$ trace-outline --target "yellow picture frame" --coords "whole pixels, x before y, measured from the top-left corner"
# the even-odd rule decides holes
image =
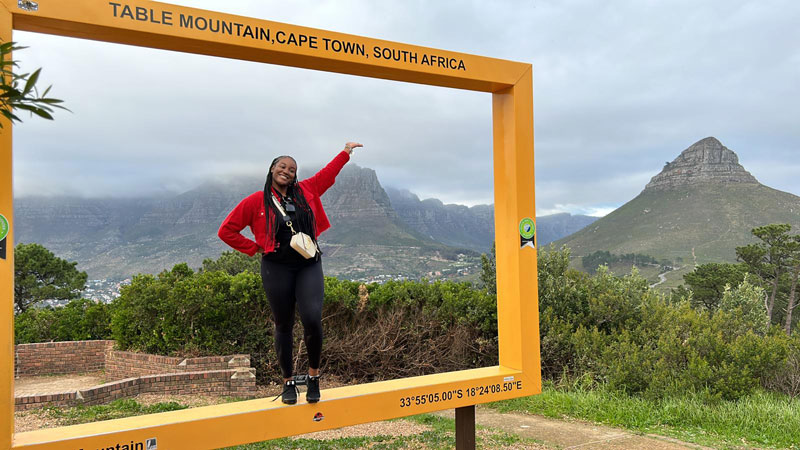
[[[149,1],[45,0],[0,0],[0,38],[5,42],[13,41],[13,29],[125,44],[391,80],[492,93],[495,235],[498,301],[499,365],[495,366],[323,390],[321,403],[288,405],[261,399],[14,434],[14,302],[13,225],[8,229],[6,258],[0,258],[0,300],[2,304],[0,333],[2,369],[0,376],[0,448],[23,449],[77,449],[124,448],[192,449],[217,448],[523,396],[541,393],[536,254],[535,225],[532,65],[528,64],[441,50]],[[5,118],[0,136],[0,214],[13,224],[12,125]]]

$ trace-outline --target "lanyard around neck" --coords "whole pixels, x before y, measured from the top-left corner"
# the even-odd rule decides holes
[[[286,196],[277,191],[274,187],[269,188],[271,189],[272,194],[280,200],[283,200]],[[288,191],[287,192],[288,194]]]

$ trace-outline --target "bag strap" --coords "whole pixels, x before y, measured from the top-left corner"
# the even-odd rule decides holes
[[[290,229],[293,235],[298,233],[293,229],[291,218],[287,214],[274,194],[271,194],[272,200],[274,204],[281,214],[283,219],[286,224]]]

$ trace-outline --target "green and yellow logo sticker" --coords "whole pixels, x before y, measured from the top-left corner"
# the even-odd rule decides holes
[[[533,237],[535,233],[536,228],[535,224],[533,220],[529,218],[524,218],[520,221],[519,228],[519,232],[522,238],[529,239]]]
[[[519,224],[520,242],[520,248],[528,247],[535,248],[535,238],[534,238],[536,230],[535,222],[530,218],[525,217],[521,220]]]
[[[2,215],[0,215],[0,240],[4,239],[7,237],[9,230],[9,223],[6,218]]]

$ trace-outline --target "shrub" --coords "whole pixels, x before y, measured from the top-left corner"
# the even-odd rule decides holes
[[[185,264],[178,264],[170,271],[165,271],[158,275],[137,275],[128,286],[123,287],[121,295],[115,302],[115,309],[112,321],[113,335],[122,349],[134,348],[141,351],[163,354],[219,354],[240,352],[265,335],[262,331],[267,325],[269,307],[261,287],[260,276],[250,272],[242,272],[236,275],[230,275],[222,271],[195,273]]]
[[[767,375],[764,381],[765,387],[772,390],[786,394],[793,398],[800,398],[800,333],[795,332],[788,346],[787,357],[779,367],[774,372]]]
[[[733,312],[738,310],[737,315],[742,317],[741,326],[743,327],[740,331],[744,332],[747,329],[751,329],[756,333],[760,335],[766,334],[769,328],[770,323],[764,303],[766,294],[763,288],[750,282],[748,275],[745,275],[740,283],[735,288],[731,288],[729,284],[724,287],[722,298],[720,302],[720,309],[724,311]]]
[[[111,314],[109,305],[85,299],[77,299],[62,307],[54,308],[31,308],[15,316],[15,344],[39,342],[108,339],[111,335],[110,319]]]
[[[555,379],[566,373],[577,377],[588,365],[595,366],[597,361],[590,362],[575,344],[594,346],[601,345],[599,341],[589,345],[587,332],[596,328],[595,341],[602,336],[612,336],[635,323],[639,315],[638,310],[643,301],[657,295],[648,288],[648,283],[635,272],[625,277],[616,277],[603,266],[592,278],[583,273],[569,268],[569,249],[556,250],[551,247],[549,251],[539,253],[539,297],[542,369],[544,378]]]
[[[358,283],[326,278],[323,317],[325,336],[322,371],[354,381],[370,381],[497,364],[496,323],[496,309],[494,297],[465,283],[441,282],[393,282],[363,286]],[[115,302],[115,313],[112,321],[113,335],[121,348],[171,355],[193,355],[249,353],[260,380],[277,379],[279,372],[273,347],[273,324],[259,275],[248,270],[232,275],[228,270],[195,273],[183,263],[158,275],[138,275]],[[295,347],[302,354],[306,350],[299,344],[303,334],[297,331]],[[297,357],[295,371],[303,369]]]
[[[551,250],[540,255],[539,267],[542,367],[544,376],[549,379],[590,377],[612,389],[651,398],[661,398],[690,391],[706,395],[708,399],[735,399],[750,393],[785,365],[789,341],[776,329],[767,329],[763,307],[763,291],[746,280],[733,289],[727,289],[718,310],[695,309],[679,295],[669,299],[651,289],[635,271],[625,277],[615,277],[602,267],[594,277],[583,276],[568,268],[569,253],[565,248],[559,251]]]
[[[255,273],[260,273],[260,262],[261,254],[256,254],[252,257],[238,251],[229,250],[222,253],[218,259],[214,260],[209,258],[204,260],[200,269],[201,272],[223,271],[231,275],[235,275],[241,272],[247,271]]]

